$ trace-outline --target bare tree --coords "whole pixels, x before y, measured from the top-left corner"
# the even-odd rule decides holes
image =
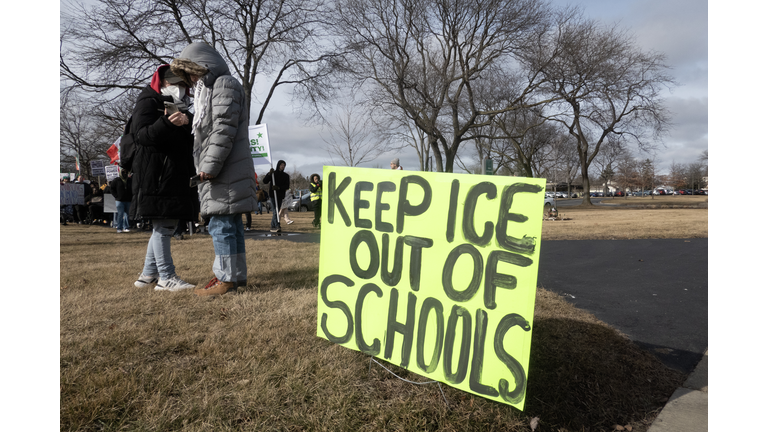
[[[562,182],[566,182],[568,195],[570,198],[573,183],[579,174],[579,158],[572,137],[561,132],[555,132],[554,137],[548,147],[547,155],[548,167],[546,177],[551,178],[557,183]],[[553,124],[548,125],[554,128]]]
[[[686,179],[686,167],[682,164],[676,163],[673,161],[670,167],[668,179],[669,182],[674,188],[679,189],[685,188],[688,183]]]
[[[295,170],[289,173],[290,179],[290,183],[289,187],[293,192],[295,197],[298,195],[297,190],[308,189],[310,185],[309,180],[300,172]]]
[[[549,156],[548,151],[551,151],[556,141],[562,138],[554,126],[541,116],[541,110],[533,108],[534,109],[521,109],[505,112],[494,117],[493,124],[498,130],[495,135],[496,137],[489,146],[489,151],[498,155],[499,159],[499,166],[514,167],[520,170],[520,175],[528,177],[539,177],[555,162]]]
[[[618,184],[625,190],[629,189],[630,190],[640,188],[642,189],[641,178],[637,160],[636,160],[628,154],[624,154],[616,163],[615,178]]]
[[[384,105],[379,102],[368,100],[365,105],[375,108],[371,111],[378,113],[378,117],[372,117],[372,120],[376,126],[382,142],[387,144],[382,147],[388,152],[398,152],[409,147],[414,149],[418,157],[420,171],[432,171],[431,161],[432,163],[431,149],[426,135],[422,130],[418,128],[410,121],[402,110],[395,106],[391,106],[387,109],[382,109]]]
[[[708,160],[708,150],[703,150],[699,157],[699,161],[704,162],[706,163]]]
[[[642,189],[644,192],[647,185],[650,191],[651,200],[654,197],[653,192],[657,182],[658,178],[656,171],[656,165],[654,161],[650,159],[645,159],[640,166],[641,181],[642,185]]]
[[[701,189],[704,182],[703,177],[707,176],[706,175],[706,165],[701,162],[693,162],[686,165],[684,171],[687,185],[693,190]]]
[[[94,0],[91,7],[73,0],[64,2],[62,10],[60,73],[67,90],[78,88],[97,93],[102,100],[124,97],[127,90],[145,87],[156,67],[177,57],[184,47],[195,40],[207,42],[221,52],[233,72],[242,82],[247,99],[251,100],[254,87],[259,79],[271,80],[267,94],[255,123],[261,123],[268,105],[279,85],[294,85],[294,94],[314,105],[328,97],[334,88],[329,80],[330,74],[338,64],[337,53],[320,43],[326,14],[324,0],[160,0],[152,2],[137,0]]]
[[[494,115],[545,101],[527,102],[540,83],[537,71],[523,72],[515,57],[528,47],[544,30],[548,11],[540,0],[460,0],[449,2],[437,0],[340,0],[337,4],[337,30],[344,46],[351,52],[347,57],[349,76],[357,83],[366,83],[366,98],[382,107],[398,107],[413,125],[426,135],[438,171],[452,172],[455,159],[461,144],[474,138],[472,130],[488,124]],[[477,95],[494,91],[515,93],[508,99],[514,102],[503,106],[485,106]],[[491,82],[519,83],[500,88],[491,86]]]
[[[60,106],[60,160],[61,168],[68,171],[75,166],[76,157],[80,164],[80,172],[87,177],[92,177],[90,162],[97,160],[110,161],[106,152],[120,135],[115,133],[114,129],[107,125],[82,101],[73,97],[61,99]]]
[[[617,28],[607,28],[592,20],[585,19],[577,14],[562,16],[558,26],[548,36],[547,53],[554,53],[554,61],[549,61],[543,69],[549,94],[560,97],[549,106],[549,115],[561,124],[576,138],[584,188],[589,191],[589,169],[604,144],[610,140],[625,143],[633,143],[641,150],[651,150],[654,144],[653,139],[658,139],[668,127],[669,115],[662,103],[662,90],[673,85],[673,81],[666,73],[665,57],[661,54],[641,51],[629,35]],[[592,205],[588,195],[584,199],[584,205]]]
[[[701,162],[704,166],[704,175],[708,177],[708,150],[704,150],[699,156],[698,161]]]
[[[356,110],[352,104],[341,107],[335,118],[334,122],[328,122],[330,139],[322,138],[327,145],[326,149],[334,164],[336,164],[336,158],[340,158],[344,166],[354,167],[367,162],[374,160],[384,152],[384,148],[374,134],[373,123],[364,115],[355,114]]]
[[[596,154],[593,160],[592,168],[603,183],[603,190],[606,195],[608,194],[608,186],[613,179],[616,173],[614,169],[617,162],[628,154],[624,142],[620,141],[615,136],[609,135],[604,141],[600,152]]]

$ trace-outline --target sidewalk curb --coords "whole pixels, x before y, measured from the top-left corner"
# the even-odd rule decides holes
[[[649,428],[647,432],[706,432],[708,428],[708,349],[696,368],[681,387],[677,389]]]

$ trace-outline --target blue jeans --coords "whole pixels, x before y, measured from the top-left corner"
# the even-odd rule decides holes
[[[247,280],[247,271],[243,221],[241,213],[234,215],[214,215],[210,217],[208,229],[213,241],[215,257],[213,268],[214,275],[219,280],[225,282],[243,282]]]
[[[271,227],[272,229],[281,228],[278,213],[278,208],[276,204],[274,196],[271,196],[270,199],[272,206],[272,214]]]
[[[257,203],[258,213],[261,214],[263,213],[262,204],[260,201],[257,201]]]
[[[167,279],[175,275],[175,268],[172,258],[170,248],[171,238],[176,227],[178,220],[174,219],[152,219],[153,232],[148,243],[147,251],[143,273],[145,275],[152,275],[159,274],[160,279]]]
[[[116,201],[116,207],[117,211],[116,220],[113,226],[118,230],[124,230],[129,228],[129,217],[128,217],[131,201],[126,202]]]

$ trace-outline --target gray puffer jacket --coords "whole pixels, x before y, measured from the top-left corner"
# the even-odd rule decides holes
[[[245,94],[241,85],[230,73],[225,61],[217,51],[206,43],[192,43],[181,52],[180,59],[186,59],[208,69],[208,73],[201,78],[203,86],[195,101],[195,113],[201,116],[194,137],[194,160],[196,171],[211,174],[214,178],[199,185],[200,209],[202,216],[236,214],[257,211],[257,190],[248,134],[248,112],[250,104],[245,99]]]

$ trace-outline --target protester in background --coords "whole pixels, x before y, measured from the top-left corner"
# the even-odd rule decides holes
[[[202,182],[198,187],[201,215],[210,218],[208,225],[214,248],[213,279],[204,287],[195,291],[198,296],[220,295],[247,283],[246,255],[242,214],[256,210],[256,181],[248,134],[248,123],[250,102],[238,80],[231,75],[225,61],[217,51],[206,43],[192,43],[185,48],[171,66],[173,70],[195,88],[195,113],[193,121],[195,168]]]
[[[259,215],[263,214],[263,210],[262,203],[264,201],[262,198],[265,194],[258,180],[258,174],[255,174],[256,178],[257,203],[257,207],[258,213]]]
[[[140,288],[156,283],[155,290],[176,291],[195,287],[177,276],[171,253],[171,237],[179,219],[189,220],[196,218],[197,210],[194,188],[190,188],[189,180],[195,173],[193,158],[193,138],[191,134],[192,115],[188,109],[187,88],[180,78],[171,71],[169,65],[165,64],[158,67],[149,84],[140,92],[133,112],[131,129],[136,147],[136,152],[132,166],[134,205],[137,218],[151,219],[153,229],[148,244],[143,270],[134,285]]]
[[[285,217],[287,225],[294,222],[288,219],[286,213],[287,209],[282,205],[286,192],[290,186],[290,176],[284,172],[286,165],[286,161],[279,160],[276,166],[277,169],[271,168],[269,172],[263,177],[263,183],[270,185],[268,194],[272,205],[272,210],[273,214],[271,224],[271,232],[281,232],[280,218]]]
[[[86,206],[88,210],[88,219],[90,220],[90,224],[95,224],[103,221],[103,191],[94,183],[90,183],[90,193],[85,201]]]
[[[76,204],[74,207],[75,212],[74,214],[76,218],[78,224],[82,224],[87,223],[88,217],[88,207],[84,204]],[[91,193],[91,189],[88,181],[86,181],[82,175],[79,175],[74,183],[83,185],[84,199],[84,203],[89,197]]]
[[[310,176],[311,181],[310,183],[311,201],[314,202],[314,219],[312,223],[314,227],[319,228],[321,220],[322,198],[322,181],[317,173]]]
[[[266,198],[266,197],[265,193],[261,187],[257,184],[257,214],[259,215],[263,214],[263,210],[262,203]]]
[[[400,158],[395,158],[390,162],[391,169],[396,170],[403,170],[402,166],[400,166],[399,159]]]
[[[263,210],[266,209],[267,213],[270,213],[270,207],[266,204],[269,200],[268,194],[263,188],[259,188],[257,192],[257,197],[259,212],[259,214],[263,214]]]
[[[74,207],[71,205],[60,205],[60,220],[62,225],[64,226],[68,225],[67,220],[71,218],[74,222]],[[67,174],[61,178],[60,185],[69,184],[70,182],[70,178]]]
[[[115,197],[117,211],[115,223],[113,224],[117,233],[129,232],[129,214],[132,197],[132,178],[125,169],[120,168],[118,177],[114,178],[109,184],[111,194]]]

